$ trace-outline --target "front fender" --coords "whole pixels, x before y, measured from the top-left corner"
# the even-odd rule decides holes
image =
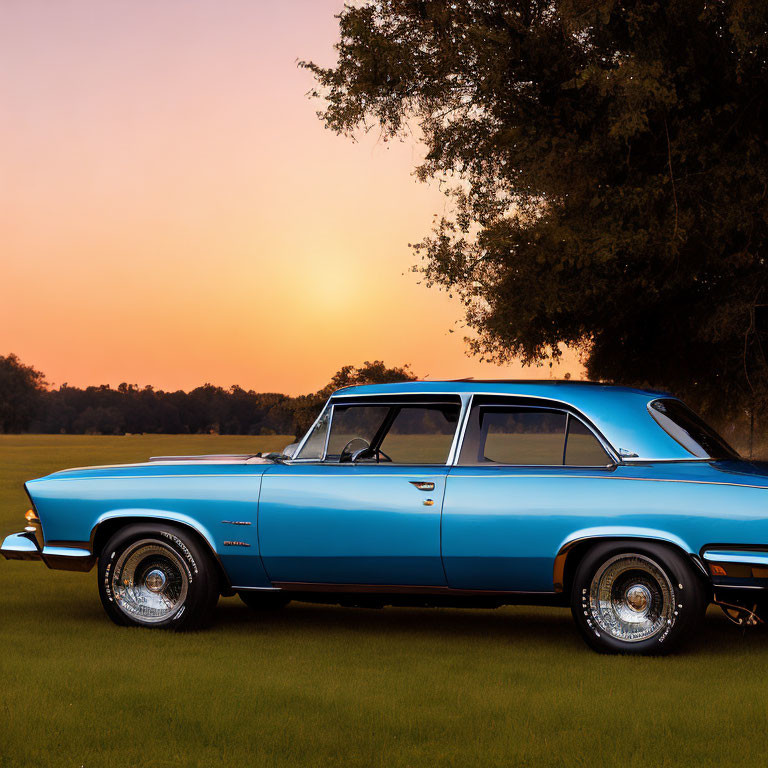
[[[226,592],[230,594],[234,588],[267,587],[271,585],[260,558],[256,536],[255,527],[249,536],[256,543],[252,548],[249,542],[235,541],[215,536],[211,530],[197,519],[178,511],[150,508],[122,508],[108,511],[99,515],[91,531],[90,538],[90,551],[97,557],[99,548],[111,534],[112,530],[105,531],[105,535],[100,538],[100,532],[105,525],[110,527],[117,522],[165,521],[176,524],[196,533],[208,549],[219,566],[222,584],[226,585]],[[222,521],[220,525],[226,526],[229,521]],[[239,533],[240,538],[246,538],[245,534]]]
[[[209,530],[197,520],[187,515],[175,511],[140,508],[125,508],[110,511],[102,514],[98,517],[93,526],[90,535],[91,551],[96,554],[93,549],[95,539],[98,529],[104,522],[117,519],[145,519],[164,520],[179,523],[196,531],[208,545],[212,553],[217,557],[219,557],[214,538]]]

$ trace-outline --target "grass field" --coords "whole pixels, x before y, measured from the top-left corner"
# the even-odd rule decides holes
[[[95,575],[49,571],[41,564],[0,561],[0,767],[5,768],[163,766],[614,766],[765,766],[768,736],[768,631],[741,633],[711,609],[704,633],[687,653],[662,660],[598,657],[581,642],[566,610],[521,607],[490,611],[406,609],[363,610],[295,604],[273,617],[257,619],[235,598],[221,599],[216,625],[205,633],[182,635],[118,628],[105,619],[96,593]],[[272,450],[290,442],[284,437],[148,436],[119,437],[0,436],[0,535],[20,529],[27,504],[21,481],[64,467],[142,459],[155,454]]]

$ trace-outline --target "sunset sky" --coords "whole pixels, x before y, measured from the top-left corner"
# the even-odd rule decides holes
[[[318,390],[340,366],[379,358],[391,365],[410,362],[418,375],[431,377],[549,377],[550,369],[497,368],[466,356],[460,306],[407,271],[415,259],[407,244],[421,239],[446,203],[437,186],[420,184],[411,176],[421,150],[413,143],[384,143],[373,133],[356,143],[327,131],[314,114],[320,105],[306,98],[312,76],[295,65],[301,57],[332,64],[340,3],[333,0],[2,0],[0,18],[0,354],[14,353],[45,372],[50,383],[78,385],[127,382],[188,389],[204,382],[295,394]],[[555,375],[580,370],[571,358]]]

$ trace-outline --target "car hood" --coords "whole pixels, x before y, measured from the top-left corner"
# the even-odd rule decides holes
[[[258,454],[224,454],[220,455],[151,457],[147,462],[81,467],[60,470],[49,475],[29,482],[33,483],[48,479],[60,479],[64,480],[112,477],[116,478],[196,475],[237,474],[258,474],[275,463],[275,459],[262,456]]]

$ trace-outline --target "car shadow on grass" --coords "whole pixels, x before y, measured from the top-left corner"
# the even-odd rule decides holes
[[[317,638],[323,635],[370,637],[385,634],[389,640],[435,639],[449,637],[473,639],[491,643],[532,644],[549,650],[586,648],[567,608],[511,606],[496,609],[420,608],[387,607],[380,609],[356,608],[308,603],[294,602],[282,610],[260,613],[252,611],[235,597],[220,600],[212,627],[202,632],[231,637],[269,637],[270,641],[280,642],[281,638],[305,632]],[[18,625],[55,632],[57,627],[77,625],[79,629],[102,631],[118,627],[111,625],[98,600],[69,600],[58,594],[44,594],[37,600],[15,601],[10,611]],[[686,652],[713,654],[763,652],[768,640],[768,624],[749,628],[740,628],[729,622],[716,606],[711,606],[701,631],[685,648]]]
[[[272,636],[299,631],[373,635],[385,633],[390,638],[400,635],[405,639],[420,636],[425,638],[450,637],[481,638],[490,642],[518,643],[525,642],[553,648],[585,647],[568,608],[512,606],[495,609],[410,608],[390,607],[379,609],[356,608],[296,602],[279,611],[257,614],[235,600],[222,600],[217,611],[216,624],[218,631],[243,633],[264,632]],[[723,653],[763,651],[768,640],[768,624],[747,628],[738,627],[728,621],[717,606],[711,606],[700,632],[685,647],[684,651],[700,653]]]

